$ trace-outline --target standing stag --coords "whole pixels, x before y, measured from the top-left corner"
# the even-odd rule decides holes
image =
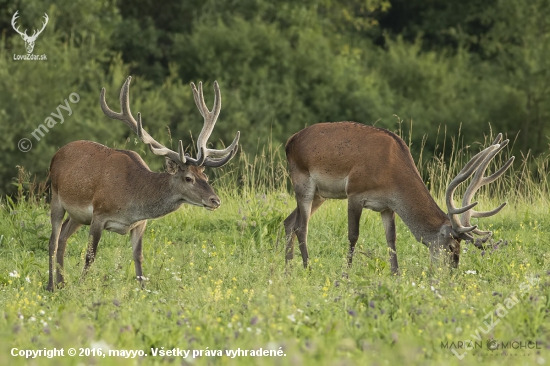
[[[198,89],[191,83],[196,105],[204,119],[204,124],[197,141],[197,159],[184,154],[183,143],[179,141],[178,152],[169,149],[152,138],[143,128],[140,112],[135,120],[130,110],[129,99],[129,89],[131,77],[122,86],[120,94],[121,113],[110,110],[105,101],[105,87],[100,93],[100,104],[104,114],[110,118],[120,120],[139,136],[155,155],[165,156],[167,171],[162,173],[152,172],[138,154],[132,151],[113,149],[91,141],[75,141],[64,146],[53,156],[50,167],[52,193],[51,208],[52,233],[49,244],[49,275],[48,290],[54,291],[54,262],[57,257],[57,283],[64,283],[63,263],[67,240],[81,225],[90,225],[89,238],[84,273],[94,260],[103,229],[124,235],[130,232],[136,275],[142,281],[142,238],[148,219],[161,217],[176,210],[185,203],[213,210],[220,206],[220,200],[208,183],[203,167],[220,167],[228,162],[235,154],[238,148],[239,132],[230,146],[222,150],[207,149],[207,141],[212,132],[221,109],[221,96],[218,84],[214,82],[215,99],[212,112],[206,107],[201,82]],[[66,211],[69,217],[62,223]]]
[[[396,239],[395,212],[399,215],[418,241],[429,247],[433,262],[445,253],[452,267],[458,267],[461,240],[472,241],[479,248],[491,236],[491,232],[478,230],[476,225],[470,226],[470,217],[489,217],[499,212],[506,203],[491,211],[479,212],[471,210],[478,202],[470,203],[475,192],[482,186],[499,178],[513,163],[513,156],[499,170],[489,177],[482,176],[490,162],[508,143],[508,139],[502,142],[502,134],[498,135],[493,144],[474,156],[451,182],[446,191],[447,215],[439,208],[423,182],[405,142],[395,134],[386,130],[351,122],[321,123],[306,128],[290,137],[286,145],[286,155],[298,207],[284,220],[287,241],[286,250],[286,263],[293,258],[295,237],[297,236],[304,266],[307,267],[308,258],[307,243],[308,223],[311,215],[327,199],[348,199],[348,236],[349,242],[348,263],[351,267],[354,250],[359,234],[359,223],[363,208],[367,208],[381,213],[390,255],[391,271],[395,274],[399,272],[395,244]],[[465,193],[461,209],[454,206],[453,194],[457,186],[475,173],[472,181]],[[475,240],[472,234],[487,235]]]

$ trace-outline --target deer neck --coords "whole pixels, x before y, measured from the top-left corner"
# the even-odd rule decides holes
[[[165,172],[160,173],[148,171],[145,175],[141,174],[135,179],[139,183],[138,188],[134,193],[134,204],[132,208],[136,211],[142,220],[161,217],[177,210],[184,202],[181,196],[175,188],[174,179],[173,175]]]
[[[409,228],[417,241],[427,244],[436,241],[440,230],[443,225],[450,223],[448,217],[441,209],[434,200],[421,180],[411,185],[408,181],[407,184],[402,186],[396,195],[397,197],[392,208]]]

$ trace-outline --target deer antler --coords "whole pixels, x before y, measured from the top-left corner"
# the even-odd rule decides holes
[[[477,229],[477,225],[470,226],[470,217],[488,217],[494,215],[500,211],[506,204],[505,202],[492,211],[480,212],[471,210],[478,202],[470,203],[475,192],[482,186],[492,182],[498,178],[509,168],[515,157],[511,157],[499,170],[489,177],[482,177],[491,160],[508,144],[509,140],[505,140],[501,144],[502,134],[499,134],[492,145],[475,155],[464,167],[448,186],[446,193],[446,201],[448,209],[448,215],[454,230],[463,236],[468,240],[473,241],[474,239],[470,233],[481,235],[487,234],[490,236],[491,232],[482,231]],[[475,171],[475,175],[466,191],[463,200],[462,207],[458,208],[454,206],[453,194],[457,186],[471,176]],[[457,217],[462,213],[462,220]],[[487,236],[484,241],[488,240]]]
[[[197,151],[198,149],[197,161],[201,161],[204,160],[204,165],[213,167],[222,166],[234,156],[236,152],[240,135],[240,132],[237,132],[236,136],[232,143],[226,148],[222,150],[210,149],[206,147],[207,142],[213,130],[221,109],[221,93],[217,81],[214,82],[214,88],[215,96],[212,111],[209,111],[205,103],[203,93],[202,82],[199,82],[198,91],[194,83],[190,83],[193,93],[196,105],[204,119],[204,124],[197,140]]]
[[[490,162],[504,147],[508,145],[509,141],[508,138],[501,143],[502,138],[502,134],[498,134],[492,146],[498,146],[498,148],[494,149],[480,165],[464,195],[463,200],[463,206],[469,205],[473,196],[481,186],[491,183],[500,177],[511,165],[515,158],[513,156],[497,171],[488,177],[483,176]],[[481,212],[473,210],[469,210],[463,213],[461,219],[463,225],[470,225],[470,218],[489,217],[498,213],[507,203],[505,202],[496,208],[490,211],[485,211]],[[482,231],[476,228],[472,232],[478,235],[487,235],[488,238],[492,235],[492,231]]]
[[[214,112],[215,118],[208,110],[205,106],[204,109],[209,112],[205,118],[205,123],[198,139],[198,155],[196,160],[192,158],[184,152],[182,140],[179,140],[178,147],[178,152],[172,150],[159,143],[148,134],[143,128],[141,118],[141,112],[137,116],[137,121],[134,119],[130,110],[129,95],[129,88],[131,80],[131,76],[129,76],[121,89],[120,96],[121,113],[113,112],[107,105],[105,99],[105,88],[102,88],[100,95],[100,105],[102,110],[105,115],[113,119],[121,120],[133,131],[138,135],[141,141],[148,145],[150,149],[155,155],[165,156],[182,166],[187,165],[218,167],[223,165],[229,161],[235,154],[237,150],[237,145],[240,134],[238,131],[236,137],[232,144],[227,148],[223,150],[212,150],[206,148],[206,142],[211,133],[220,110],[221,106],[221,98],[218,84],[215,83],[216,96]],[[202,96],[202,87],[200,83],[199,86]],[[199,108],[203,116],[206,114]],[[208,156],[219,157],[221,158],[211,158]],[[204,97],[202,98],[202,104],[204,105]],[[197,98],[195,95],[195,100],[197,103]]]
[[[179,142],[179,148],[178,152],[169,149],[155,140],[143,129],[141,119],[141,113],[138,113],[138,121],[134,119],[130,110],[129,97],[129,88],[131,80],[131,75],[126,80],[121,89],[120,96],[121,113],[113,112],[107,105],[105,99],[105,88],[102,88],[100,95],[100,105],[103,112],[109,118],[120,120],[126,124],[132,131],[138,135],[141,141],[148,145],[153,154],[161,156],[166,156],[175,162],[183,166],[187,163],[183,148],[183,144],[181,140]]]

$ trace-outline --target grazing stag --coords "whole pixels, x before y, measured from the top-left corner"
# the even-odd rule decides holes
[[[100,93],[100,104],[104,114],[110,118],[120,120],[139,136],[155,155],[166,156],[167,172],[159,173],[151,171],[139,155],[133,151],[112,149],[92,141],[74,141],[61,148],[52,159],[50,168],[52,192],[51,209],[52,232],[49,244],[49,275],[48,290],[54,291],[54,262],[57,257],[57,283],[64,283],[63,261],[67,240],[81,225],[90,225],[89,237],[84,274],[93,262],[103,230],[124,234],[130,232],[136,275],[139,280],[143,280],[142,263],[142,238],[148,219],[161,217],[176,210],[185,203],[213,210],[220,206],[220,200],[208,183],[203,167],[219,167],[227,163],[235,154],[238,148],[239,132],[230,146],[222,150],[207,149],[207,142],[221,110],[221,96],[218,84],[214,82],[215,98],[212,112],[206,107],[201,82],[198,88],[191,84],[196,104],[205,122],[197,141],[197,158],[193,159],[184,153],[183,144],[180,139],[177,153],[162,145],[151,137],[143,128],[140,112],[135,120],[131,114],[129,102],[130,76],[122,86],[120,94],[121,113],[110,110],[105,101],[105,88]],[[66,211],[69,217],[62,224]]]
[[[438,207],[422,180],[405,142],[395,134],[386,130],[351,122],[319,123],[306,128],[290,137],[286,145],[286,155],[298,207],[284,220],[287,241],[286,252],[286,263],[293,258],[294,240],[297,235],[304,266],[308,264],[307,236],[309,218],[326,199],[348,199],[348,236],[349,242],[348,265],[351,265],[355,246],[358,239],[360,218],[364,208],[380,212],[390,253],[391,273],[399,273],[395,244],[396,239],[395,212],[399,215],[418,241],[429,247],[433,262],[445,253],[452,267],[458,267],[461,240],[474,241],[472,234],[487,235],[482,239],[478,238],[474,243],[479,248],[490,236],[492,232],[484,232],[470,225],[470,217],[488,217],[496,214],[504,207],[505,203],[490,212],[478,212],[471,210],[478,202],[470,203],[473,195],[480,187],[495,180],[503,174],[515,158],[510,158],[503,167],[487,178],[483,175],[490,161],[508,144],[508,140],[501,142],[502,134],[498,135],[493,144],[473,157],[451,182],[446,192],[447,215]],[[457,186],[475,173],[474,177],[464,196],[463,207],[457,209],[453,202],[453,194]]]

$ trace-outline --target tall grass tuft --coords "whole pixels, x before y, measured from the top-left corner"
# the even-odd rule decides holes
[[[247,197],[260,193],[282,192],[290,190],[290,181],[286,166],[286,161],[284,147],[280,144],[275,144],[271,138],[264,145],[258,146],[256,154],[250,154],[245,151],[241,150],[237,157],[224,167],[211,170],[210,174],[213,178],[216,189],[223,190],[225,194],[235,194]]]

